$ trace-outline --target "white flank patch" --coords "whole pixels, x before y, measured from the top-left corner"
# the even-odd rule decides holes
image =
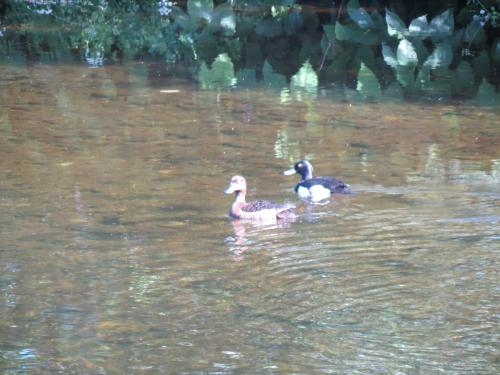
[[[306,188],[302,186],[299,186],[297,192],[298,196],[303,199],[308,199],[310,198],[310,194],[309,189]]]
[[[321,185],[314,185],[309,189],[310,191],[310,198],[314,201],[318,201],[322,200],[327,199],[329,198],[331,194],[330,190],[326,188]]]

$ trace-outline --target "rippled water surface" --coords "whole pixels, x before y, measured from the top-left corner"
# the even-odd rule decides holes
[[[5,373],[111,373],[442,374],[498,374],[499,310],[498,256],[500,248],[500,131],[498,108],[476,107],[467,104],[403,103],[350,103],[336,100],[332,92],[322,89],[316,99],[287,92],[235,90],[231,92],[201,91],[183,80],[157,77],[152,66],[137,64],[93,69],[76,66],[1,66],[0,84],[0,369]],[[260,225],[227,221],[226,214],[232,198],[222,194],[232,174],[247,176],[250,197],[297,203],[299,216],[295,222]],[[298,179],[281,173],[301,157],[307,157],[319,173],[343,178],[353,186],[354,195],[334,197],[328,204],[310,206],[296,199],[293,188]]]

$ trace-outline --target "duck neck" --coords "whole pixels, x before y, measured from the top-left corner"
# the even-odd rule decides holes
[[[246,192],[243,190],[239,190],[241,191],[237,191],[235,194],[234,204],[245,204],[246,202]]]
[[[245,191],[239,191],[235,192],[235,198],[233,203],[229,211],[229,215],[234,218],[241,218],[242,214],[242,210],[245,205],[246,205],[245,196]]]
[[[302,179],[305,180],[313,178],[313,174],[311,169],[309,169],[305,170],[302,174]]]

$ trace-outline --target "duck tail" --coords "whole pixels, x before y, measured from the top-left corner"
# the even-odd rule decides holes
[[[295,206],[290,204],[285,207],[276,214],[277,218],[285,220],[288,219],[288,220],[296,218],[295,210],[296,208]]]
[[[337,193],[346,194],[351,194],[352,192],[351,186],[348,184],[344,183],[337,187],[336,191]]]

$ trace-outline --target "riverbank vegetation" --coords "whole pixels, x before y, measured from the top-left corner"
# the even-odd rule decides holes
[[[268,0],[246,1],[191,0],[174,2],[165,0],[141,2],[129,0],[75,0],[71,1],[41,0],[21,1],[9,0],[0,5],[0,60],[11,63],[83,61],[92,66],[136,59],[158,59],[200,82],[202,88],[252,87],[262,85],[280,88],[286,85],[302,88],[307,92],[315,92],[318,86],[351,90],[363,98],[376,99],[390,92],[406,98],[425,97],[451,99],[481,98],[482,102],[497,103],[500,78],[500,2],[483,0],[450,1],[321,1]]]

